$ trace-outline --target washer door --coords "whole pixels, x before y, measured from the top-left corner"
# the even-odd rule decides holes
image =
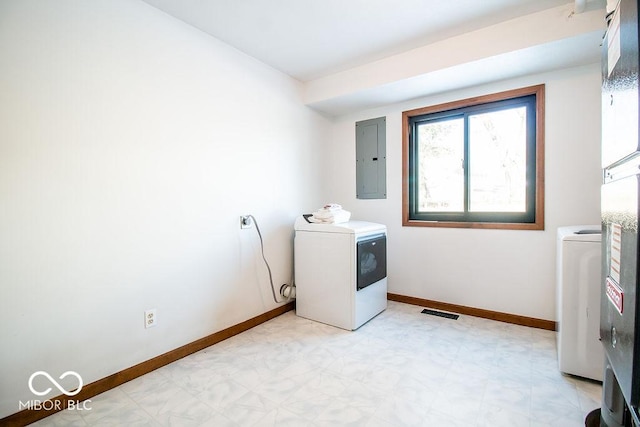
[[[386,277],[387,273],[386,264],[386,234],[380,234],[363,238],[357,242],[357,290],[360,290]]]

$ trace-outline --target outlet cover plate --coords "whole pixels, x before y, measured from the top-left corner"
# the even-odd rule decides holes
[[[157,322],[157,318],[156,309],[154,308],[155,309],[150,309],[145,311],[144,316],[145,314],[145,328],[148,328],[156,326]]]

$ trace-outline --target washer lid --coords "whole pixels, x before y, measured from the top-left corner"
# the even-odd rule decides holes
[[[574,226],[558,227],[558,239],[565,241],[597,242],[601,241],[601,225],[583,225],[579,226]]]
[[[386,226],[382,224],[362,221],[351,221],[343,223],[333,224],[310,223],[302,216],[296,218],[294,229],[297,231],[301,231],[333,233],[358,234],[379,231],[386,231]]]

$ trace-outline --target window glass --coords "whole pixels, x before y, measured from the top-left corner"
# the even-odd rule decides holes
[[[479,212],[526,212],[526,173],[527,167],[526,150],[527,142],[526,119],[526,107],[518,107],[499,111],[469,115],[469,210]]]
[[[464,172],[462,163],[464,156],[464,122],[462,118],[457,118],[424,123],[418,126],[418,156],[419,160],[418,173],[419,188],[418,193],[420,211],[427,212],[445,211],[462,212],[464,208]]]

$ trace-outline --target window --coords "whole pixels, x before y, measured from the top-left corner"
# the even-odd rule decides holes
[[[544,84],[506,92],[403,112],[403,226],[528,229],[544,230],[544,129]]]

